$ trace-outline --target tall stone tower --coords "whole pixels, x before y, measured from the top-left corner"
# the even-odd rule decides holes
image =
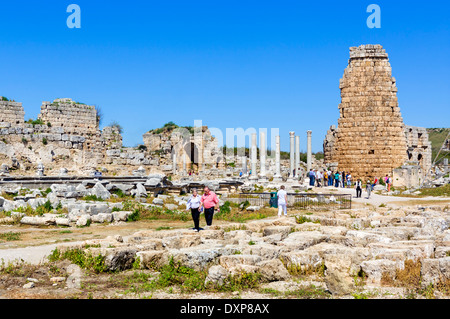
[[[393,169],[403,165],[407,158],[407,146],[403,121],[398,104],[396,81],[392,76],[391,67],[387,54],[381,45],[364,45],[350,48],[350,58],[349,63],[340,82],[341,102],[339,106],[340,114],[337,127],[330,130],[324,143],[325,163],[337,163],[340,171],[350,172],[356,178],[368,178],[381,177],[392,173]]]

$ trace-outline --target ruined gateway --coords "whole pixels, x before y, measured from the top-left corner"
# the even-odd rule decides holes
[[[404,125],[397,99],[396,79],[393,77],[388,55],[381,45],[363,45],[358,47],[351,47],[349,63],[340,82],[341,102],[339,106],[340,114],[338,121],[338,127],[332,126],[327,133],[323,146],[325,163],[335,167],[340,171],[350,172],[354,178],[370,179],[379,178],[392,174],[395,169],[399,169],[406,164],[418,167],[423,174],[431,168],[431,146],[426,129]]]

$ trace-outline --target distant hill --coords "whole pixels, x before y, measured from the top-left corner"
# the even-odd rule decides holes
[[[429,135],[429,139],[432,145],[432,160],[434,161],[436,156],[443,144],[446,137],[450,131],[450,128],[427,128],[427,131]],[[445,156],[450,159],[450,155]],[[442,152],[441,155],[443,155]]]

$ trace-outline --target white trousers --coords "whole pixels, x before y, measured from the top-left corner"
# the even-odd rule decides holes
[[[285,204],[278,204],[278,216],[281,216],[282,214],[283,211],[285,216],[287,215],[287,205]]]

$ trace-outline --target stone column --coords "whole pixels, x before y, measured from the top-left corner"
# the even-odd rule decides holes
[[[295,154],[294,156],[295,148],[295,132],[291,131],[290,133],[289,131],[290,137],[290,164],[288,181],[293,181],[294,179],[293,173],[295,162]]]
[[[260,157],[260,172],[259,176],[261,182],[267,181],[266,172],[266,136],[265,132],[261,131],[260,134],[260,141],[259,145]]]
[[[449,163],[448,158],[444,158],[443,161],[444,169],[444,173],[447,173],[449,170]]]
[[[300,138],[299,136],[295,136],[295,179],[299,179],[300,175]]]
[[[172,170],[173,168],[173,175],[176,175],[177,169],[177,158],[176,151],[174,151],[173,156],[173,161],[172,166],[173,164]]]
[[[281,170],[280,163],[280,136],[276,136],[276,140],[275,159],[275,174],[273,180],[275,182],[282,182]]]
[[[311,137],[312,131],[308,130],[307,133],[307,172],[309,172],[312,167],[312,148]]]
[[[242,172],[244,177],[247,176],[248,172],[247,171],[247,158],[244,154],[244,156],[242,156]]]
[[[257,168],[257,134],[255,133],[254,132],[251,136],[251,167],[252,173],[250,177],[251,180],[255,180],[258,179]]]
[[[187,153],[183,152],[183,170],[182,174],[185,175],[187,175],[187,165],[186,154]]]

